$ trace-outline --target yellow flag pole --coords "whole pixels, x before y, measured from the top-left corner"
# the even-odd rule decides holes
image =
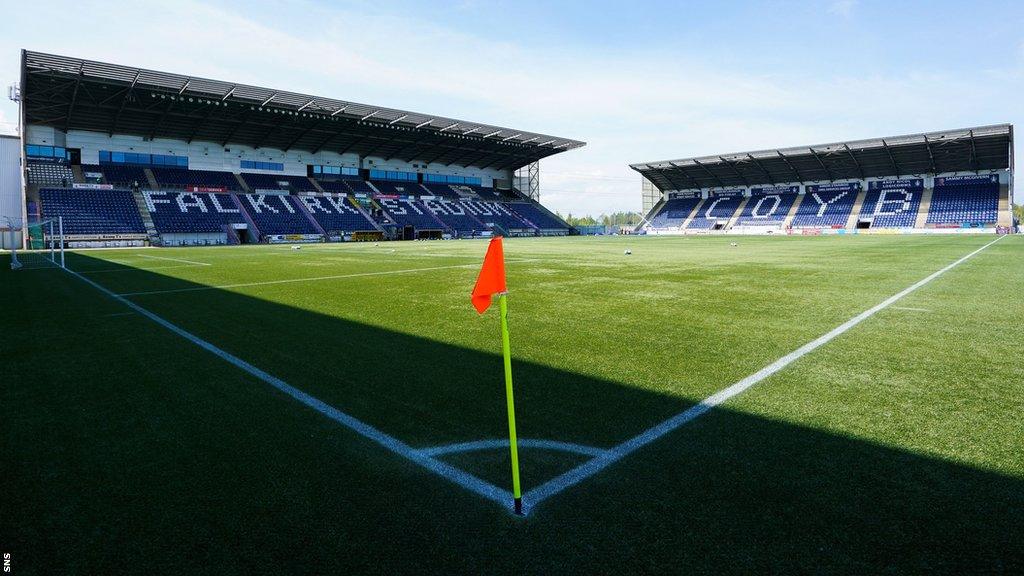
[[[516,514],[522,515],[522,505],[515,418],[515,416],[509,333],[507,319],[507,293],[501,293],[499,297],[500,317],[506,389],[508,420],[510,444],[514,503],[514,510]]]

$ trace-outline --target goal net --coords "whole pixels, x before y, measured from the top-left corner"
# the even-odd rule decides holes
[[[53,267],[64,267],[64,249],[65,241],[61,219],[55,219],[27,222],[6,218],[6,231],[3,246],[10,250],[10,267],[14,270]]]

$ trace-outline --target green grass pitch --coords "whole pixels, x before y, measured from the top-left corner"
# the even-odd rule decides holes
[[[1021,573],[1024,569],[1024,238],[1006,237],[700,418],[541,502],[523,518],[369,441],[61,270],[0,270],[2,382],[0,392],[0,552],[12,553],[13,574],[556,573]],[[897,236],[506,239],[519,437],[566,442],[602,449],[617,445],[762,368],[991,241],[995,236]],[[486,243],[440,242],[81,251],[67,254],[69,268],[225,351],[417,449],[507,436],[497,310],[478,317],[468,299]],[[587,455],[536,448],[520,450],[525,492],[583,463]],[[510,486],[507,449],[456,452],[438,458],[505,490]]]

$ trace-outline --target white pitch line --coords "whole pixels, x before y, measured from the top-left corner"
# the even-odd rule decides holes
[[[804,356],[841,335],[870,317],[981,252],[1005,237],[1001,236],[992,241],[845,322],[834,329],[728,387],[710,396],[688,409],[603,452],[594,458],[527,492],[522,498],[524,515],[541,502],[589,478],[636,451],[701,416],[722,403],[740,394]]]
[[[207,263],[175,258],[167,257],[156,256],[141,254],[136,254],[138,257],[154,259],[171,261],[202,266],[210,266],[211,264]]]
[[[246,372],[287,395],[369,440],[406,459],[467,490],[499,504],[508,510],[512,511],[513,497],[511,493],[464,471],[413,448],[400,440],[331,406],[311,395],[258,368],[117,294],[90,279],[71,270],[66,270],[72,275],[163,327]]]
[[[198,286],[186,288],[133,292],[116,294],[120,296],[134,296],[175,293],[200,291],[281,284],[330,280],[361,277],[391,275],[461,268],[475,268],[481,265],[477,262],[467,264],[451,265],[395,270],[357,273],[312,277],[232,284],[208,286]],[[506,263],[528,262],[534,259],[520,259],[518,260],[507,260]]]
[[[437,446],[419,449],[421,453],[432,456],[466,452],[503,449],[508,449],[510,445],[509,439],[488,439]],[[551,440],[519,438],[516,443],[520,448],[549,450],[566,452],[595,457],[601,455],[605,449],[573,443]]]
[[[84,270],[78,272],[82,274],[90,274],[114,272],[137,272],[146,271],[185,268],[193,268],[197,266],[190,264],[183,264],[181,265],[155,266],[144,268],[127,265],[122,268],[112,269]]]

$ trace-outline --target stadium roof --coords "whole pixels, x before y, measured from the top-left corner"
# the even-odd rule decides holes
[[[634,164],[630,165],[661,190],[676,190],[733,187],[816,181],[828,181],[874,177],[1006,169],[1012,167],[1013,128],[1008,124],[817,145]]]
[[[351,152],[358,155],[483,168],[514,169],[559,152],[584,146],[585,142],[449,118],[241,84],[28,51],[22,51],[21,92],[26,124],[53,126],[63,131],[81,130],[193,141],[205,141],[289,150]]]

